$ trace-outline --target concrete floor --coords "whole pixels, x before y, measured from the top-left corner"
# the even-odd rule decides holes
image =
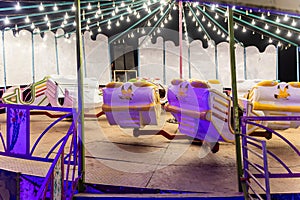
[[[85,123],[86,175],[86,183],[120,186],[136,187],[166,190],[173,190],[204,193],[210,195],[236,194],[238,192],[235,145],[228,143],[221,143],[219,152],[213,154],[207,146],[203,146],[192,144],[192,140],[188,139],[177,139],[169,140],[159,135],[143,135],[138,137],[134,137],[131,129],[123,129],[117,126],[110,126],[106,120],[105,115],[98,118],[86,118]],[[25,161],[21,159],[12,159],[1,156],[0,163],[0,168],[44,177],[50,164],[44,164]],[[268,147],[282,156],[286,161],[293,171],[300,172],[300,158],[275,136],[268,143]],[[271,181],[271,191],[274,193],[288,193],[300,191],[300,179],[289,179],[283,180],[275,179]],[[44,145],[37,149],[37,154],[45,154],[49,144],[55,139],[62,136],[70,122],[64,121],[61,125],[55,128],[51,134],[45,138]],[[166,122],[172,116],[168,113],[164,113],[161,118],[158,126],[146,127],[145,129],[151,130],[155,133],[162,129],[170,133],[177,134],[177,124],[173,124]],[[45,125],[54,120],[47,117],[33,116],[31,126],[34,140]],[[291,129],[280,132],[288,138],[300,149],[300,129]],[[273,160],[269,162],[270,170],[281,171],[280,166]],[[5,131],[5,117],[2,113],[0,117],[2,127],[1,132]]]

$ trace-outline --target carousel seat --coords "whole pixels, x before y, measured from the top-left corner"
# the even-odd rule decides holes
[[[178,79],[172,81],[167,93],[168,95],[168,105],[165,106],[166,110],[172,113],[172,114],[178,122],[179,126],[179,131],[182,133],[195,138],[209,142],[214,142],[223,141],[232,142],[234,139],[234,135],[231,126],[231,99],[225,94],[220,91],[221,90],[220,84],[216,81],[210,83],[205,81],[193,80],[184,80]],[[210,86],[212,83],[216,89],[215,89]]]
[[[49,102],[45,94],[46,87],[46,83],[48,79],[48,77],[44,77],[43,79],[30,85],[23,89],[20,88],[20,86],[14,86],[8,89],[3,93],[2,98],[2,102],[4,103],[11,104],[15,104],[32,105],[45,106],[49,104]],[[26,96],[25,94],[25,90],[27,94]]]
[[[245,108],[246,115],[255,116],[300,116],[300,82],[288,82],[290,83],[282,82],[278,83],[277,81],[262,81],[253,87],[249,93],[248,99],[241,99],[245,102],[243,104]],[[291,128],[296,128],[300,126],[300,122],[296,121],[268,121],[265,125],[269,128],[276,130],[286,129]]]
[[[105,88],[102,89],[103,93],[103,102],[102,109],[105,113],[108,121],[110,125],[118,125],[123,128],[140,128],[146,125],[157,125],[160,114],[161,108],[157,86],[151,83],[143,81],[138,81],[136,82],[125,82],[127,83],[114,82],[108,83]]]
[[[46,94],[52,107],[70,107],[75,106],[78,98],[77,93],[78,89],[77,84],[77,78],[74,76],[67,76],[51,75],[47,82],[47,87]],[[102,100],[99,94],[100,92],[98,87],[99,87],[98,81],[92,78],[84,78],[83,83],[84,81],[83,88],[84,107],[88,109],[93,108],[100,107]]]

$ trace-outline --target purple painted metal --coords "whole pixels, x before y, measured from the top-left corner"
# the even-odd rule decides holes
[[[269,178],[300,178],[300,173],[295,173],[277,156],[274,153],[267,149],[266,141],[263,141],[246,135],[246,125],[248,124],[252,125],[257,126],[277,136],[288,145],[292,148],[294,152],[296,152],[299,157],[300,155],[300,151],[287,139],[277,132],[269,128],[257,123],[252,121],[300,121],[300,116],[273,116],[255,117],[244,116],[241,118],[242,132],[242,147],[244,159],[244,178],[249,186],[247,189],[249,190],[249,188],[261,199],[260,195],[255,192],[251,186],[249,179],[250,177],[255,180],[257,178],[264,178],[265,180],[264,186],[267,200],[271,199],[270,190],[270,183]],[[249,161],[248,152],[252,152],[248,146],[249,144],[256,148],[262,149],[262,155],[258,156],[263,160],[263,167]],[[268,168],[268,155],[275,159],[279,163],[280,163],[283,168],[287,170],[287,173],[271,173]],[[264,171],[260,174],[250,174],[249,168],[249,164],[254,165],[258,167]],[[258,181],[257,184],[262,187]],[[258,170],[260,172],[262,171]]]
[[[74,109],[70,108],[61,108],[41,106],[18,105],[12,104],[0,104],[0,106],[8,109],[7,117],[7,121],[11,121],[11,115],[9,110],[15,109],[16,110],[22,110],[27,118],[26,122],[26,126],[24,130],[26,129],[25,137],[30,139],[30,130],[29,126],[30,122],[30,111],[34,110],[55,111],[68,113],[53,122],[44,130],[35,143],[30,152],[30,146],[32,146],[29,139],[20,142],[25,142],[27,147],[25,151],[19,154],[15,154],[8,151],[7,146],[8,143],[6,144],[0,131],[0,135],[4,151],[0,152],[0,155],[17,157],[32,160],[51,162],[53,162],[42,185],[38,193],[39,196],[34,196],[31,198],[42,199],[50,198],[47,196],[50,188],[50,191],[53,198],[53,186],[54,180],[53,171],[59,159],[61,158],[61,167],[62,171],[60,184],[62,188],[62,199],[71,199],[74,193],[76,182],[79,178],[75,176],[75,170],[77,169],[78,161],[78,147],[77,132],[75,128],[75,121],[73,120],[68,130],[67,134],[54,145],[46,157],[33,156],[34,151],[36,147],[39,143],[42,137],[55,125],[59,122],[66,118],[75,114]],[[72,140],[70,146],[70,150],[69,154],[65,157],[64,150],[70,136],[72,136]],[[60,144],[61,144],[57,154],[53,160],[49,158],[52,151]],[[69,171],[72,170],[72,178],[69,178]],[[67,175],[68,176],[64,177],[64,172],[66,168]],[[69,183],[71,180],[71,188]],[[73,166],[71,169],[71,164]],[[10,141],[9,139],[6,141]]]

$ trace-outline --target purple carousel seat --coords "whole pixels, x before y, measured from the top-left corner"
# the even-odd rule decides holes
[[[207,82],[196,80],[185,80],[177,79],[172,81],[167,93],[168,100],[169,104],[165,107],[167,111],[171,112],[178,122],[179,126],[179,131],[182,133],[198,139],[210,142],[225,141],[231,142],[234,141],[234,137],[230,122],[230,109],[231,101],[229,97],[217,90],[210,87],[210,86]]]
[[[146,125],[158,125],[158,118],[160,115],[161,108],[158,90],[157,86],[148,82],[139,81],[137,82],[125,82],[127,83],[114,82],[108,83],[104,89],[103,87],[103,102],[102,109],[105,113],[108,121],[110,125],[118,125],[123,128],[140,128]]]

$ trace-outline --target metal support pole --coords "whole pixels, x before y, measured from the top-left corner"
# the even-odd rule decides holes
[[[239,136],[240,130],[239,117],[238,102],[237,93],[236,76],[236,72],[235,53],[235,49],[234,32],[233,23],[234,25],[233,17],[233,13],[232,8],[228,7],[229,13],[228,25],[230,40],[229,39],[230,49],[230,54],[231,72],[232,92],[233,107],[233,111],[234,123],[233,125],[235,137],[236,151],[236,156],[238,181],[239,191],[242,192],[241,178],[243,174],[242,169],[241,147],[240,140],[240,134]]]
[[[77,117],[76,115],[77,123],[77,128],[79,140],[78,139],[79,145],[78,144],[79,151],[78,160],[78,174],[79,178],[78,189],[79,193],[84,191],[84,187],[83,185],[85,181],[85,161],[84,128],[84,112],[83,85],[83,64],[84,66],[83,59],[82,37],[81,30],[81,15],[80,0],[75,0],[76,8],[76,44],[77,66],[77,72],[78,94],[78,98]]]
[[[299,47],[300,46],[296,47],[296,59],[297,73],[297,80],[299,83]]]
[[[183,9],[182,5],[182,1],[179,1],[179,43],[180,53],[179,60],[180,58],[179,63],[179,67],[180,79],[182,79],[182,66],[183,62],[182,57],[182,9]]]

